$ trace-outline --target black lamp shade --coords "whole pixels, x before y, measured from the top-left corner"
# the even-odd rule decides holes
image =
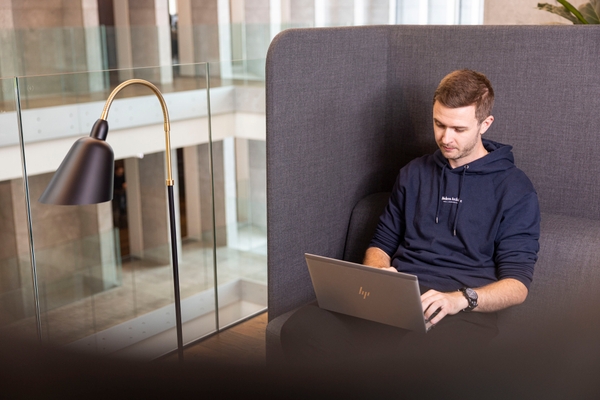
[[[114,164],[114,154],[110,145],[104,140],[108,131],[108,125],[106,121],[99,119],[93,127],[90,137],[83,138],[76,141],[57,170],[46,189],[39,199],[41,203],[63,205],[79,205],[100,203],[112,200],[113,196]]]

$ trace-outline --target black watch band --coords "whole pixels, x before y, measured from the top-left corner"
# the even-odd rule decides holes
[[[477,307],[478,303],[478,296],[476,292],[476,291],[470,288],[461,288],[460,290],[467,300],[468,301],[468,305],[465,309],[461,310],[467,312],[474,310],[473,309]]]

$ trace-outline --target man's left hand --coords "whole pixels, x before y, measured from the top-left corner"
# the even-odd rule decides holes
[[[455,315],[468,306],[468,301],[460,291],[446,293],[430,290],[420,296],[426,320],[432,318],[430,321],[434,326],[441,321],[446,315]],[[431,316],[439,309],[439,313],[434,317]]]

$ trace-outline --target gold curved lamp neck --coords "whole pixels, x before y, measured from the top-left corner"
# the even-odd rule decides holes
[[[117,94],[126,87],[135,84],[141,84],[151,89],[157,97],[159,99],[162,109],[164,121],[164,126],[166,145],[167,182],[166,182],[167,186],[174,186],[174,181],[172,178],[171,157],[170,138],[170,124],[167,106],[163,96],[159,89],[155,85],[148,81],[140,79],[130,79],[125,81],[116,87],[111,93],[107,99],[102,113],[101,118],[106,121],[110,107]]]

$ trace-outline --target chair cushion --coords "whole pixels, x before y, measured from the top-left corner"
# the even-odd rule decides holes
[[[568,320],[586,318],[580,310],[588,308],[588,304],[595,304],[600,296],[600,221],[596,220],[556,214],[542,213],[539,258],[535,266],[534,277],[526,301],[521,305],[502,311],[499,316],[500,336],[517,340],[524,331],[528,331],[558,327]]]

